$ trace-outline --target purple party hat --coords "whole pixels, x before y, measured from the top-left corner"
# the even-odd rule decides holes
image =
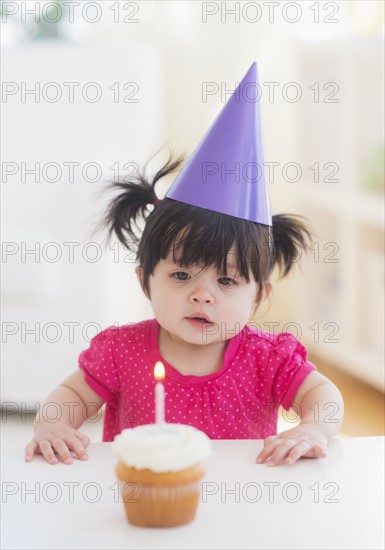
[[[245,76],[214,121],[190,157],[166,194],[167,198],[232,216],[271,226],[272,222],[269,204],[269,196],[266,181],[260,110],[259,105],[257,64],[254,62]]]

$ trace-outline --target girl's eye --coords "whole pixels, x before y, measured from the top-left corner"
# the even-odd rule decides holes
[[[229,277],[222,277],[218,279],[218,281],[222,286],[229,287],[235,285],[237,285],[237,282],[233,279]]]
[[[189,274],[185,272],[183,272],[179,271],[181,272],[176,272],[172,274],[172,277],[177,280],[180,281],[185,281],[189,279]]]

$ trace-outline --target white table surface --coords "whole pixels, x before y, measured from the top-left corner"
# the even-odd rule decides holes
[[[2,549],[132,549],[216,548],[221,549],[384,549],[384,437],[360,437],[333,440],[326,459],[301,459],[298,463],[273,468],[255,464],[255,458],[263,444],[261,440],[213,441],[213,454],[209,461],[198,511],[194,522],[186,526],[165,529],[133,527],[126,520],[115,474],[116,460],[109,443],[90,444],[88,462],[75,461],[72,465],[49,465],[39,456],[30,463],[23,462],[23,450],[2,452]]]

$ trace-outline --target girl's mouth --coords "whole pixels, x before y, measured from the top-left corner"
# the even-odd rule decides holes
[[[195,316],[193,317],[188,317],[186,318],[189,323],[194,326],[200,328],[204,326],[209,326],[213,324],[211,321],[204,317]]]

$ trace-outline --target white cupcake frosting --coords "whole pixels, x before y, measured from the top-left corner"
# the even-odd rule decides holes
[[[118,458],[129,467],[134,467],[138,469],[150,469],[155,472],[179,471],[190,467],[208,458],[211,453],[211,441],[205,433],[192,426],[177,424],[167,423],[160,427],[155,424],[142,425],[131,429],[126,429],[116,436],[112,445],[114,451]]]

